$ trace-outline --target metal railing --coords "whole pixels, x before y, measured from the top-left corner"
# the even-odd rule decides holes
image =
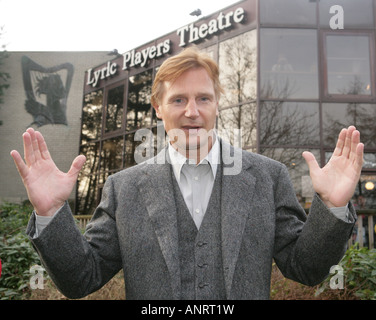
[[[86,229],[86,226],[91,219],[92,217],[92,215],[75,215],[74,217],[76,220],[80,229],[82,230]]]
[[[375,227],[376,219],[376,210],[357,210],[357,214],[358,218],[356,223],[352,237],[349,241],[349,246],[357,242],[360,248],[365,246],[371,249],[375,248],[375,243],[376,225]]]

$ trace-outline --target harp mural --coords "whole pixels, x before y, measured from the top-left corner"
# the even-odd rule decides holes
[[[67,101],[72,81],[74,70],[72,63],[65,63],[52,67],[46,68],[38,64],[26,56],[22,56],[22,68],[24,88],[26,96],[25,105],[26,111],[33,116],[33,120],[29,126],[35,125],[39,127],[48,124],[59,124],[68,125],[66,114],[67,105]]]

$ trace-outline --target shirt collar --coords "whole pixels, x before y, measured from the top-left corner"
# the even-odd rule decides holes
[[[188,159],[171,146],[169,142],[168,149],[169,155],[171,163],[176,177],[179,182],[180,180],[180,176],[181,170],[184,164],[188,163],[189,159]],[[207,156],[203,159],[201,161],[198,165],[202,163],[206,160],[210,164],[214,179],[215,178],[217,169],[217,165],[219,164],[219,142],[217,136],[216,137],[214,143],[210,151]]]

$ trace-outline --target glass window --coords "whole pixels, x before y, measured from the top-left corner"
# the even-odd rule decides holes
[[[131,77],[130,77],[129,81],[127,113],[127,119],[126,130],[129,131],[135,130],[139,128],[144,127],[150,126],[151,122],[151,117],[152,113],[151,106],[151,101],[152,73],[152,69],[144,72]]]
[[[91,143],[83,145],[80,148],[80,154],[82,154],[86,156],[86,162],[85,162],[83,167],[80,172],[85,175],[88,175],[96,173],[99,167],[99,142],[95,143]]]
[[[77,214],[85,214],[89,215],[93,213],[98,203],[98,175],[93,175],[87,176],[80,173],[77,184]]]
[[[141,144],[143,142],[135,141],[134,136],[135,136],[133,132],[132,134],[127,134],[125,140],[125,150],[124,167],[127,168],[132,166],[136,164],[135,158],[134,156],[137,145]]]
[[[318,63],[317,54],[317,34],[315,30],[289,29],[262,29],[260,42],[261,82],[260,94],[262,98],[291,99],[301,98],[305,99],[318,98],[318,76],[317,67]]]
[[[85,95],[82,116],[82,124],[81,135],[82,133],[81,140],[82,140],[81,144],[87,143],[88,141],[93,140],[99,139],[101,132],[102,115],[103,95],[103,90],[98,90]]]
[[[339,132],[344,128],[354,124],[361,133],[361,139],[366,147],[376,147],[376,133],[375,129],[376,109],[376,105],[372,104],[350,103],[326,103],[322,105],[323,123],[323,137],[325,146],[335,147]]]
[[[78,214],[92,214],[97,204],[97,193],[98,179],[97,172],[99,165],[99,142],[91,143],[81,146],[80,150],[80,154],[84,154],[87,159],[84,165],[79,174],[77,185],[77,203],[76,210]]]
[[[308,145],[317,145],[320,143],[319,124],[319,111],[318,104],[314,103],[291,102],[273,101],[262,102],[260,106],[260,146],[270,146],[293,145],[299,146]]]
[[[263,0],[259,2],[260,4],[260,16],[261,24],[276,25],[288,25],[311,26],[316,25],[316,1],[288,0]]]
[[[122,128],[123,114],[124,87],[124,84],[115,88],[108,90],[106,110],[105,129],[106,134],[111,131],[115,131]]]
[[[327,86],[326,90],[328,95],[372,95],[371,71],[370,52],[370,37],[367,35],[340,35],[328,34],[326,37],[326,51],[327,79]]]
[[[289,171],[290,177],[294,187],[297,196],[299,200],[303,207],[308,208],[310,207],[312,199],[314,195],[314,191],[312,185],[309,173],[309,169],[304,158],[302,156],[303,151],[309,151],[313,153],[319,164],[320,162],[320,152],[318,149],[314,149],[308,150],[309,149],[287,148],[263,148],[260,150],[261,154],[285,164]]]
[[[256,104],[244,104],[244,105],[223,109],[220,112],[218,118],[218,133],[220,137],[229,142],[239,147],[244,148],[248,147],[255,146],[257,142],[257,115]],[[241,130],[239,136],[239,129]]]
[[[256,89],[257,85],[256,81],[257,75],[257,66],[256,39],[257,35],[256,30],[252,31],[241,35],[220,43],[219,52],[220,80],[225,92],[221,99],[220,104],[221,107],[225,107],[239,104],[247,101],[256,99]]]
[[[118,169],[122,168],[123,141],[123,136],[105,140],[102,142],[101,157],[101,171],[109,171]]]
[[[373,13],[374,12],[372,0],[327,0],[319,2],[320,22],[321,27],[330,28],[330,19],[337,19],[338,12],[334,10],[331,14],[329,9],[335,5],[342,6],[344,19],[343,18],[344,26],[343,24],[344,29],[353,28],[373,28],[374,24],[374,20]]]

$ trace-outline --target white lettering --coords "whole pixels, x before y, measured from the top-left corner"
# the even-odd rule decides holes
[[[245,16],[245,12],[243,8],[236,8],[235,12],[231,11],[226,14],[220,12],[217,18],[211,20],[207,23],[208,24],[204,23],[199,26],[195,26],[193,23],[188,26],[185,26],[177,30],[177,35],[179,36],[180,40],[179,46],[182,47],[186,45],[186,36],[189,35],[189,39],[188,42],[191,43],[199,41],[205,38],[209,35],[212,35],[218,32],[232,27],[234,23],[240,23],[244,20]]]
[[[95,88],[98,84],[100,79],[102,80],[112,76],[116,74],[117,70],[117,65],[116,63],[112,63],[109,61],[106,66],[101,69],[97,70],[92,73],[92,69],[89,69],[88,72],[87,81],[87,85],[91,85]]]
[[[202,24],[199,29],[199,34],[200,38],[205,38],[207,36],[208,26],[207,24]]]
[[[342,6],[338,5],[334,5],[330,7],[330,11],[329,12],[336,15],[332,16],[329,23],[330,23],[330,28],[334,30],[337,29],[344,29],[344,10]]]
[[[87,81],[87,85],[89,85],[93,83],[94,81],[95,80],[91,78],[91,76],[92,68],[87,71],[88,72]]]
[[[125,70],[132,67],[137,66],[145,67],[150,59],[154,59],[154,58],[162,56],[170,51],[171,46],[170,45],[171,41],[168,39],[160,43],[155,46],[151,46],[146,48],[139,52],[137,52],[134,50],[123,54],[123,70]]]
[[[211,20],[209,23],[209,34],[211,35],[216,33],[217,31],[218,33],[217,22],[216,20]]]
[[[186,45],[185,40],[185,32],[188,31],[189,26],[186,26],[177,30],[177,35],[180,36],[180,41],[179,46],[181,47]]]
[[[165,54],[169,53],[171,48],[170,45],[170,39],[168,39],[164,41],[163,55],[164,54]]]
[[[330,274],[335,274],[331,277],[330,282],[330,288],[333,289],[344,289],[344,271],[342,267],[338,265],[333,265],[330,270]]]
[[[29,282],[31,290],[40,289],[44,289],[44,276],[43,274],[45,270],[44,268],[38,265],[33,265],[29,270],[30,273],[34,275],[30,277],[30,282]]]
[[[147,61],[148,61],[148,57],[149,53],[151,47],[149,47],[147,48],[143,50],[142,49],[143,62],[141,63],[141,67],[144,67]]]
[[[240,7],[236,9],[234,14],[234,18],[233,18],[235,23],[241,23],[243,20],[245,16],[245,14],[243,13],[245,13],[243,8]]]

